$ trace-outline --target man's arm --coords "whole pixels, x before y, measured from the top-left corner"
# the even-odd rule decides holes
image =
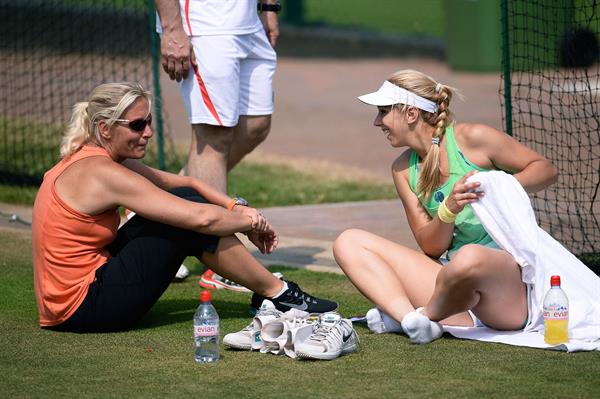
[[[279,35],[278,16],[277,12],[269,11],[262,11],[259,16],[265,30],[268,39],[272,47],[275,49]],[[270,4],[274,4],[278,2],[277,0],[259,0],[259,3]]]
[[[170,79],[180,81],[188,76],[190,69],[190,64],[196,66],[196,61],[190,39],[184,30],[182,24],[181,12],[178,0],[155,0],[156,9],[159,15],[163,33],[161,40],[161,63],[165,72],[169,75]]]

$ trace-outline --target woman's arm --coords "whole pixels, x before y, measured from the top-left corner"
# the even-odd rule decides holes
[[[540,154],[522,144],[509,135],[488,126],[479,124],[460,124],[457,129],[466,148],[468,157],[475,153],[472,160],[484,167],[498,169],[512,173],[527,192],[532,193],[542,190],[557,181],[558,171],[552,163]]]
[[[418,244],[425,254],[433,258],[439,258],[449,247],[453,237],[453,232],[454,224],[447,224],[442,222],[437,216],[431,218],[418,199],[415,193],[410,189],[409,180],[409,160],[411,151],[407,150],[397,158],[392,167],[392,172],[395,186],[404,207],[409,225]]]
[[[159,170],[148,166],[137,160],[129,159],[122,163],[127,168],[143,176],[151,182],[164,190],[170,190],[179,187],[190,187],[194,189],[208,201],[212,204],[221,206],[226,208],[231,203],[231,198],[225,194],[215,189],[211,186],[197,179],[191,177],[179,175]]]
[[[170,187],[173,182],[177,183],[185,181],[185,177],[152,170],[151,178],[161,178],[159,187],[143,175],[120,164],[104,160],[100,162],[92,175],[104,191],[103,200],[110,206],[123,206],[148,219],[182,228],[220,236],[229,235],[238,232],[246,232],[254,230],[264,232],[274,232],[264,217],[258,213],[254,219],[245,213],[230,212],[221,206],[209,204],[200,204],[177,197],[165,191],[162,187]],[[192,188],[202,187],[203,195],[212,193],[211,189],[206,190],[207,185],[197,185],[191,184]],[[223,194],[221,198],[229,198]]]

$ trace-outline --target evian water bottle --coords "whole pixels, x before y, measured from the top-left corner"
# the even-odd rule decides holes
[[[568,332],[569,308],[569,304],[568,299],[565,293],[561,288],[561,280],[559,275],[553,275],[551,278],[551,287],[545,296],[543,304],[543,310],[545,331],[544,340],[547,344],[556,345],[569,341]]]
[[[194,316],[195,361],[198,363],[211,363],[219,360],[219,317],[214,307],[211,303],[211,293],[208,291],[202,291],[200,297],[201,302]]]

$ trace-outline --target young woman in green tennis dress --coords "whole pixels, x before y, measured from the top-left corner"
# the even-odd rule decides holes
[[[512,174],[528,192],[537,192],[556,182],[557,170],[548,160],[504,133],[485,125],[453,122],[449,106],[455,90],[418,71],[404,70],[397,72],[384,82],[379,91],[359,97],[364,103],[378,107],[374,125],[381,129],[394,148],[409,147],[393,162],[392,171],[395,186],[404,207],[409,225],[422,252],[405,247],[366,231],[353,229],[343,232],[334,242],[334,255],[339,265],[357,288],[377,306],[366,314],[369,327],[374,332],[405,332],[414,343],[427,343],[442,336],[441,324],[468,326],[481,323],[498,330],[518,330],[525,325],[527,318],[527,290],[522,280],[520,268],[510,254],[500,249],[480,224],[469,205],[483,196],[478,183],[466,183],[467,178],[477,172],[500,169]]]

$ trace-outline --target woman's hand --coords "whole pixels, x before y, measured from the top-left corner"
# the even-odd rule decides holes
[[[233,213],[234,212],[240,213],[249,217],[252,221],[252,230],[259,232],[264,232],[268,230],[267,228],[269,224],[266,218],[257,209],[246,206],[237,205],[232,208]]]
[[[269,254],[273,252],[276,248],[278,244],[279,238],[276,232],[271,229],[266,232],[260,232],[253,230],[246,233],[249,240],[258,248],[261,253],[265,254]]]
[[[455,184],[450,194],[446,200],[446,206],[451,213],[457,214],[461,212],[466,205],[478,201],[484,194],[484,192],[480,190],[480,182],[467,183],[466,180],[471,176],[478,172],[476,171],[471,171],[459,179]]]
[[[245,232],[249,240],[264,254],[270,254],[277,248],[279,238],[277,234],[263,215],[257,209],[245,206],[235,205],[232,211],[243,214],[251,218],[252,222],[252,230]]]

